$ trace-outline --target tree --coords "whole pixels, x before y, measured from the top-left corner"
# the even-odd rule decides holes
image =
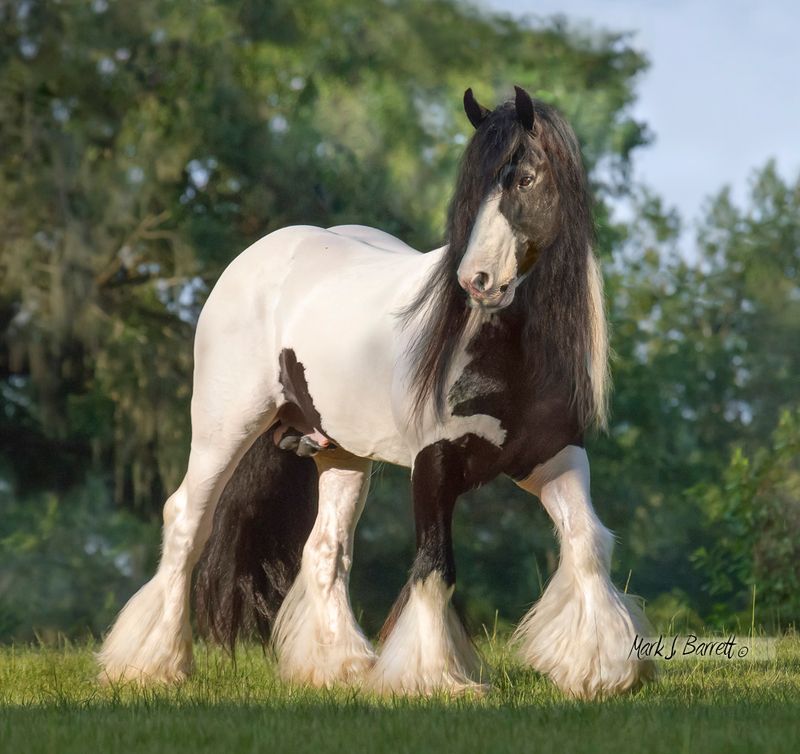
[[[468,129],[458,103],[468,83],[488,102],[507,96],[512,82],[521,82],[567,111],[581,135],[590,167],[603,160],[612,191],[626,173],[630,152],[647,137],[629,113],[635,78],[645,63],[621,35],[577,36],[560,24],[531,27],[447,0],[385,4],[370,2],[167,2],[57,4],[20,0],[3,5],[0,128],[3,134],[0,216],[4,229],[0,291],[0,374],[10,406],[10,429],[24,428],[26,443],[8,442],[1,449],[19,484],[37,486],[41,479],[25,458],[45,452],[74,482],[89,470],[114,469],[114,499],[123,504],[154,512],[179,480],[186,458],[192,323],[210,286],[233,256],[262,234],[286,224],[359,222],[376,225],[424,248],[439,242],[454,169]]]
[[[678,225],[653,197],[644,196],[609,277],[616,357],[614,412],[609,438],[600,438],[595,448],[597,496],[612,501],[609,520],[629,546],[622,551],[621,572],[632,569],[635,588],[652,597],[676,587],[700,614],[724,617],[716,585],[724,566],[720,555],[713,575],[703,572],[702,559],[692,562],[692,551],[725,553],[714,517],[711,490],[732,473],[728,466],[732,447],[741,446],[746,455],[762,453],[774,443],[771,436],[783,408],[794,410],[798,404],[800,341],[800,180],[785,184],[771,163],[753,175],[750,195],[744,207],[735,206],[726,190],[710,201],[699,229],[696,257],[677,253]]]
[[[761,448],[748,458],[739,446],[734,450],[728,467],[719,482],[701,484],[691,492],[703,501],[708,527],[715,531],[714,545],[696,550],[694,557],[709,592],[717,601],[717,609],[723,621],[738,611],[748,613],[757,600],[760,621],[768,621],[773,626],[796,624],[800,618],[800,461],[800,410],[793,412],[786,410],[781,416],[770,446]]]
[[[249,0],[58,3],[16,0],[0,4],[0,347],[0,536],[2,540],[0,636],[30,636],[31,626],[99,630],[106,616],[139,584],[156,545],[152,521],[185,469],[193,324],[206,295],[225,265],[250,242],[273,229],[293,223],[376,225],[423,249],[439,245],[456,165],[470,130],[459,103],[467,85],[486,103],[498,102],[518,83],[560,108],[576,127],[598,201],[595,208],[613,328],[615,394],[609,435],[589,438],[595,502],[602,518],[618,533],[617,580],[652,599],[671,590],[696,612],[719,619],[736,612],[754,582],[770,610],[795,617],[796,468],[793,458],[800,368],[800,180],[787,184],[771,164],[755,174],[748,202],[739,208],[725,191],[708,204],[694,255],[682,250],[679,218],[629,178],[632,155],[650,136],[630,112],[644,59],[622,34],[578,34],[562,20],[528,24],[449,0],[261,2]],[[466,496],[455,517],[460,592],[477,622],[518,618],[553,569],[558,556],[549,521],[531,498],[504,480]],[[358,533],[353,588],[367,628],[376,628],[401,584],[414,550],[406,472],[386,467],[373,481],[374,494]],[[611,220],[610,198],[631,198],[634,218],[625,224]],[[28,599],[35,588],[60,600]]]

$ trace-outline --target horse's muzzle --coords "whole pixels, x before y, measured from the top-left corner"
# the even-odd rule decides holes
[[[469,304],[471,308],[483,310],[489,312],[499,310],[509,305],[513,300],[516,286],[514,281],[496,286],[491,285],[491,278],[485,273],[479,273],[471,279],[460,278],[459,283],[468,295]]]

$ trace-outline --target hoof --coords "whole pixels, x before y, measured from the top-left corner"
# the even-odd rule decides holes
[[[141,685],[156,684],[174,684],[185,680],[192,670],[192,650],[191,631],[188,622],[180,623],[167,621],[164,617],[164,587],[162,578],[157,575],[133,596],[119,615],[96,657],[101,669],[97,678],[101,683],[134,682]]]
[[[655,679],[655,667],[651,661],[630,657],[630,649],[636,635],[649,635],[646,619],[635,599],[619,592],[606,579],[595,579],[584,584],[584,589],[576,594],[564,572],[558,571],[541,598],[519,625],[512,639],[521,661],[547,676],[565,693],[577,698],[590,700],[635,691],[645,683]]]
[[[147,669],[129,665],[115,667],[111,666],[104,666],[97,676],[98,683],[109,686],[119,683],[132,683],[142,687],[149,686],[174,686],[185,682],[191,673],[191,661],[180,667],[165,665]],[[98,661],[102,662],[102,658],[98,657]]]
[[[331,688],[339,686],[361,686],[365,678],[375,664],[376,657],[369,648],[356,647],[353,654],[349,656],[341,656],[336,647],[329,647],[326,652],[311,652],[306,662],[292,665],[285,661],[279,661],[279,673],[282,679],[288,683],[319,688]]]
[[[439,696],[456,697],[482,697],[488,694],[491,688],[490,684],[476,682],[460,674],[438,674],[432,677],[407,675],[389,677],[378,670],[373,671],[367,678],[365,689],[382,696],[431,697]]]
[[[378,694],[431,696],[440,694],[449,695],[485,694],[489,687],[482,682],[487,670],[450,602],[452,587],[445,583],[437,572],[433,572],[425,580],[412,582],[409,587],[407,600],[383,645],[377,662],[367,678],[367,688]]]
[[[347,604],[332,605],[321,598],[318,585],[307,565],[303,565],[295,581],[280,608],[273,627],[272,645],[278,660],[279,675],[284,680],[294,684],[327,687],[342,685],[360,685],[364,677],[372,668],[376,660],[374,650],[356,622]],[[335,620],[331,621],[331,606],[336,610]]]

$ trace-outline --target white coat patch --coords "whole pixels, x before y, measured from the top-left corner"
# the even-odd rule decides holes
[[[469,243],[458,270],[459,279],[472,280],[476,274],[481,272],[488,275],[491,287],[511,284],[517,276],[517,262],[516,257],[517,239],[512,227],[499,208],[502,192],[498,190],[486,198],[480,208],[472,230]]]

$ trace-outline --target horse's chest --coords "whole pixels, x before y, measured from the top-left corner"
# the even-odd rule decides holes
[[[448,392],[447,401],[452,416],[489,415],[500,421],[507,431],[512,427],[514,416],[519,414],[521,406],[520,388],[524,379],[518,350],[514,348],[508,328],[496,323],[487,323],[467,346],[465,365]]]
[[[491,456],[491,463],[486,465],[486,474],[507,473],[514,477],[526,476],[536,464],[545,462],[567,444],[581,444],[582,440],[571,396],[569,384],[566,380],[538,381],[528,374],[516,340],[518,333],[502,324],[490,324],[485,326],[467,348],[468,361],[448,392],[448,407],[453,417],[486,416],[496,420],[503,431],[504,441]]]
[[[512,387],[507,376],[483,369],[478,365],[469,364],[461,374],[448,392],[448,405],[453,416],[489,415],[497,419],[507,427],[507,420],[512,411],[515,402]]]

